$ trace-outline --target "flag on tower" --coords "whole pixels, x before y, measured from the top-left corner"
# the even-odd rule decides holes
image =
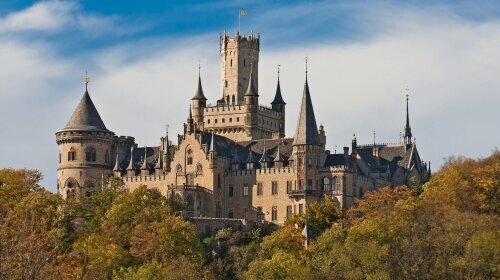
[[[240,9],[240,15],[242,16],[246,16],[248,14],[247,10],[243,9]]]

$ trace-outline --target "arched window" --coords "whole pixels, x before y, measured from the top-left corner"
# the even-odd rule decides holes
[[[226,97],[226,103],[229,104],[231,103],[229,103],[230,101],[230,97],[228,94]]]
[[[76,161],[77,157],[76,156],[76,150],[72,147],[71,147],[69,152],[68,153],[68,161]]]
[[[332,178],[332,185],[333,191],[340,191],[340,182],[337,176],[336,176]]]
[[[188,165],[192,165],[193,163],[193,154],[191,149],[188,149],[186,155],[187,166]]]
[[[235,95],[232,95],[232,103],[234,106],[235,102]]]
[[[176,171],[179,173],[181,173],[183,170],[182,166],[179,164],[176,166]]]
[[[233,61],[234,60],[230,59],[230,67],[234,66],[233,65]]]
[[[323,191],[328,192],[326,191],[331,191],[331,187],[329,178],[328,177],[324,177],[323,180]]]
[[[91,147],[86,150],[86,161],[93,162],[97,161],[96,160],[96,150],[93,148]]]

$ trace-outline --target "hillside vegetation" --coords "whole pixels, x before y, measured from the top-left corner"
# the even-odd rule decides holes
[[[369,192],[348,211],[343,214],[327,196],[322,203],[308,205],[307,215],[292,217],[282,228],[258,227],[248,232],[227,228],[200,238],[193,225],[177,215],[186,205],[163,197],[159,191],[143,186],[130,193],[122,189],[122,182],[114,177],[106,189],[81,202],[63,200],[57,195],[46,191],[38,185],[42,175],[38,170],[0,169],[0,279],[302,279],[500,279],[500,151],[495,151],[491,156],[479,160],[452,158],[420,189],[411,189],[404,186]],[[302,227],[307,224],[313,238],[305,249]]]

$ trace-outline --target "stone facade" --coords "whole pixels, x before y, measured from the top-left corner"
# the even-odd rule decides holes
[[[233,219],[264,221],[281,224],[294,214],[303,214],[308,204],[319,201],[326,195],[334,198],[343,209],[349,208],[355,200],[368,191],[384,186],[410,185],[419,186],[430,178],[430,166],[420,159],[415,143],[412,139],[408,113],[406,121],[404,142],[393,144],[358,145],[354,136],[350,149],[344,146],[343,153],[332,154],[326,148],[326,133],[323,127],[317,127],[309,86],[306,78],[296,131],[293,138],[285,138],[285,107],[278,78],[276,93],[270,107],[259,105],[258,82],[258,61],[260,37],[223,34],[221,38],[221,57],[222,97],[213,105],[208,105],[204,95],[200,77],[188,119],[184,124],[184,131],[173,143],[167,135],[161,138],[157,147],[138,147],[133,137],[117,136],[105,127],[87,91],[65,128],[55,134],[61,157],[58,172],[58,191],[64,198],[73,197],[80,199],[105,186],[107,179],[113,175],[122,179],[127,189],[132,190],[142,185],[160,190],[164,195],[188,202],[185,217]]]

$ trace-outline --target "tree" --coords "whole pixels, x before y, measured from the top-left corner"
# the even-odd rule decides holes
[[[36,170],[4,168],[0,170],[0,221],[3,220],[8,210],[10,210],[25,197],[32,192],[40,190],[39,182],[43,177],[40,171]]]

